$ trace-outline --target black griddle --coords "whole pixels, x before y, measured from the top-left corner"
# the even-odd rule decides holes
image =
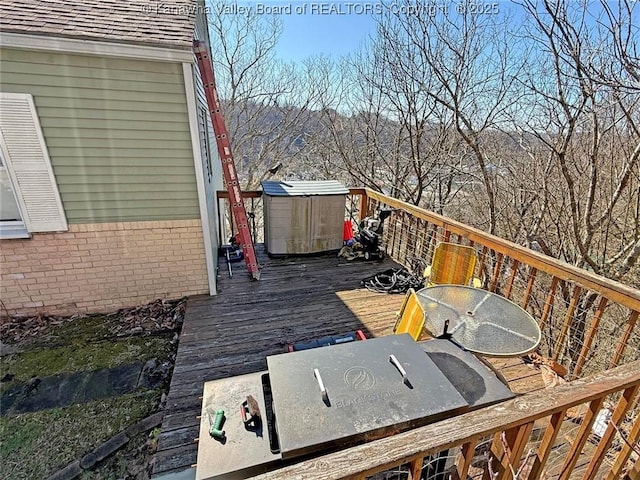
[[[280,450],[283,459],[373,439],[436,421],[468,409],[468,403],[420,346],[407,334],[382,337],[358,342],[267,357],[273,411]],[[327,393],[322,393],[321,382]],[[390,359],[393,354],[395,363]]]
[[[269,371],[260,372],[206,382],[204,386],[196,478],[200,480],[211,479],[240,479],[270,470],[281,464],[283,460],[366,442],[502,401],[515,396],[495,373],[472,353],[445,339],[434,339],[417,343],[407,334],[403,334],[267,357]],[[259,403],[263,421],[261,433],[246,429],[239,413],[239,407],[250,393]],[[225,442],[219,442],[209,436],[206,415],[221,408],[227,413]],[[388,359],[393,353],[408,377],[405,381],[400,370]],[[328,393],[323,397],[314,373],[316,368]]]

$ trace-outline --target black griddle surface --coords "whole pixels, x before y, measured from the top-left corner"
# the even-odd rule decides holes
[[[267,358],[273,401],[273,408],[282,457],[290,458],[315,451],[369,440],[452,416],[467,408],[467,402],[424,351],[408,334],[387,336],[364,341],[272,356]],[[389,359],[393,353],[407,373],[408,381],[404,382],[401,373]],[[326,398],[322,397],[314,369],[319,371],[328,394]]]
[[[450,381],[468,403],[471,409],[483,407],[509,399],[515,396],[505,384],[501,382],[494,371],[480,361],[473,353],[463,350],[447,339],[432,339],[419,343],[421,347]]]

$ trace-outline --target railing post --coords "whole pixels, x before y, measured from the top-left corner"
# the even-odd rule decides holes
[[[607,297],[601,297],[599,304],[590,324],[587,334],[580,353],[579,354],[576,365],[573,371],[573,377],[575,378],[579,377],[586,361],[586,358],[589,352],[599,326],[600,322],[608,301]]]
[[[518,270],[519,266],[519,261],[515,259],[513,260],[512,261],[511,266],[512,272],[508,282],[507,285],[504,295],[507,299],[510,299],[513,287]]]
[[[504,256],[502,253],[498,253],[497,256],[493,274],[492,277],[488,291],[495,292],[497,287]]]
[[[521,307],[526,310],[529,304],[533,287],[536,277],[537,273],[537,269],[532,266],[529,272],[529,277],[526,289],[524,293],[524,297]]]
[[[420,480],[421,478],[422,468],[423,462],[424,457],[420,457],[412,460],[409,464],[409,480]]]
[[[533,421],[525,424],[515,427],[504,432],[498,432],[494,437],[491,449],[492,454],[497,461],[496,466],[498,470],[497,475],[493,480],[516,480],[524,450],[533,428]]]
[[[554,276],[551,283],[543,309],[540,321],[540,328],[543,332],[545,328],[552,310],[555,298],[555,292],[557,288],[558,284],[560,280],[558,277]]]
[[[617,366],[623,354],[629,339],[634,329],[636,324],[639,317],[639,311],[633,311],[630,316],[628,320],[623,334],[619,341],[615,354],[610,363],[609,368]]]
[[[563,351],[564,345],[570,325],[573,321],[575,312],[582,293],[582,287],[576,284],[573,295],[570,301],[569,307],[566,313],[564,322],[558,339],[554,351],[552,359],[557,361]]]
[[[640,415],[638,415],[627,437],[626,441],[623,445],[621,450],[609,472],[607,475],[605,480],[615,480],[621,478],[623,470],[633,450],[633,446],[638,444],[640,440]],[[640,478],[640,455],[630,473],[630,478]],[[632,473],[636,473],[636,477],[632,477]]]

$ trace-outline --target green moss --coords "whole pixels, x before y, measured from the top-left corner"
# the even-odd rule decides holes
[[[35,348],[19,353],[5,356],[0,363],[0,378],[8,373],[15,375],[13,382],[26,381],[35,376],[41,377],[58,374],[101,369],[138,362],[143,362],[151,358],[164,358],[168,352],[167,347],[170,339],[166,336],[159,337],[138,337],[126,338],[116,341],[105,341],[86,344],[78,344],[49,348]]]
[[[11,479],[26,478],[45,478],[58,469],[77,459],[128,426],[133,424],[152,413],[160,395],[156,390],[142,395],[131,394],[109,399],[12,417],[0,419],[0,463],[3,467],[3,478]]]
[[[155,390],[142,393],[134,393],[83,404],[0,418],[0,470],[4,479],[43,478],[81,457],[118,432],[152,413],[157,405],[162,390]],[[0,393],[35,376],[42,378],[52,375],[90,371],[141,362],[155,357],[164,362],[174,351],[176,346],[171,344],[173,332],[155,336],[115,336],[122,331],[123,320],[119,314],[80,317],[55,325],[59,320],[38,335],[18,342],[16,353],[0,358],[0,379],[10,372],[15,378],[0,384]],[[121,478],[129,476],[132,459],[144,467],[146,435],[141,435],[97,470],[85,474],[82,478]]]

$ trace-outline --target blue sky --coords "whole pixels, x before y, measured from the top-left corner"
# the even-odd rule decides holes
[[[324,0],[235,0],[242,9],[250,8],[252,12],[261,15],[277,15],[283,23],[283,31],[277,49],[277,55],[284,60],[299,61],[314,55],[322,54],[331,56],[335,59],[357,50],[370,35],[375,33],[375,22],[373,14],[382,12],[383,3],[389,6],[403,6],[404,0],[398,0]],[[421,4],[435,8],[438,13],[446,11],[448,15],[455,15],[457,6],[464,4],[466,0],[437,0],[421,1],[417,0],[409,4]],[[478,0],[477,4],[491,6],[502,13],[513,8],[513,3],[502,0]],[[230,5],[234,0],[226,0]]]
[[[370,1],[354,0],[323,0],[313,1],[291,0],[272,0],[254,1],[237,0],[237,5],[261,10],[257,14],[275,14],[282,21],[283,30],[277,49],[277,55],[284,60],[299,61],[314,55],[322,54],[337,58],[357,50],[370,34],[375,31],[375,23],[370,12],[379,2],[375,0]]]
[[[330,55],[336,59],[358,49],[370,33],[375,32],[375,23],[371,15],[363,13],[358,14],[345,12],[347,14],[327,13],[308,13],[304,15],[297,14],[285,15],[280,16],[283,23],[283,32],[278,47],[278,55],[283,59],[298,61],[313,55],[320,54]],[[299,5],[305,2],[297,2],[293,5]],[[321,8],[319,3],[317,9]]]
[[[370,35],[375,33],[375,22],[371,13],[379,11],[382,7],[381,0],[215,0],[228,5],[236,3],[242,8],[251,8],[253,13],[264,15],[277,15],[283,23],[283,30],[276,53],[281,59],[288,61],[300,61],[313,55],[325,54],[335,59],[357,50]],[[515,2],[504,0],[477,0],[471,3],[494,9],[494,13],[504,14],[508,12],[516,19],[521,18],[522,12]],[[466,3],[466,0],[417,0],[410,3],[415,5],[421,3],[440,9],[440,13],[446,9],[446,15],[455,15],[457,8]],[[385,5],[402,5],[404,0],[384,0]],[[589,2],[590,7],[595,8],[594,15],[601,11],[598,2]],[[612,6],[617,4],[612,1]]]

